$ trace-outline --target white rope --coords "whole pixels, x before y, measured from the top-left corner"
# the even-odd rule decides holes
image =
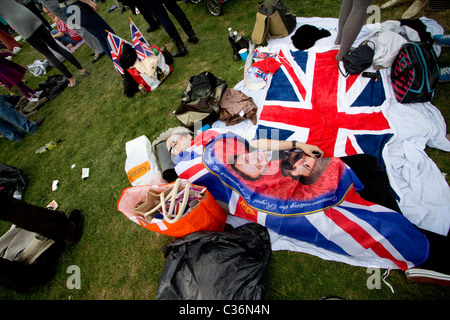
[[[389,268],[389,270],[388,268],[384,274],[383,273],[382,279],[385,284],[389,287],[392,292],[392,293],[396,293],[395,292],[393,288],[392,285],[387,282],[386,279],[389,275],[391,268]]]

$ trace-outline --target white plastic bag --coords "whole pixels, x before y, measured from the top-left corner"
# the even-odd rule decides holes
[[[29,71],[36,77],[42,76],[46,74],[47,69],[49,66],[49,62],[46,60],[35,60],[32,64],[27,66]]]
[[[151,143],[145,135],[143,135],[126,143],[126,153],[127,157],[125,165],[125,170],[128,178],[132,186],[155,184],[161,184],[168,183],[162,178],[162,174],[157,162],[156,156],[154,155]]]

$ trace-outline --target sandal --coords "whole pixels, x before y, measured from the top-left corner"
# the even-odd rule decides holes
[[[87,70],[83,70],[85,71],[81,73],[80,71],[80,74],[82,76],[87,76],[91,73]]]
[[[103,52],[99,54],[93,58],[92,63],[95,63],[101,59],[105,54],[104,52]]]
[[[69,84],[68,87],[71,88],[75,87],[79,85],[79,81],[77,79],[73,84]]]

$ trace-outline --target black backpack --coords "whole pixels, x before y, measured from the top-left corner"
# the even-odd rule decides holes
[[[227,86],[226,81],[219,79],[210,72],[206,71],[191,77],[182,97],[181,103],[175,112],[177,119],[186,127],[193,131],[195,123],[199,122],[201,123],[200,127],[206,124],[210,124],[217,120],[220,108],[219,106],[222,95]]]
[[[439,80],[439,67],[437,63],[437,58],[430,42],[422,42],[420,43],[407,43],[403,45],[393,63],[391,70],[391,80],[395,96],[398,102],[403,103],[410,103],[431,101],[436,87]]]
[[[344,74],[340,68],[339,69],[344,76],[359,74],[361,73],[372,65],[375,52],[375,44],[371,41],[364,41],[359,47],[351,51],[346,55],[342,58],[342,62],[347,73],[348,74]]]

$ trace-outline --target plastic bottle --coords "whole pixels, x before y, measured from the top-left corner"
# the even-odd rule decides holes
[[[50,150],[55,147],[57,143],[61,142],[61,140],[59,139],[55,141],[51,141],[42,147],[35,151],[37,152],[34,153],[38,154],[39,153],[43,153]]]
[[[241,40],[242,36],[239,32],[238,34],[236,30],[234,33],[235,33],[235,41],[238,42]]]
[[[234,31],[233,33],[233,37],[234,41],[238,42],[237,41],[237,35],[238,35],[237,31]]]
[[[229,34],[229,36],[232,40],[233,36],[233,32],[231,27],[229,29],[228,27]]]

